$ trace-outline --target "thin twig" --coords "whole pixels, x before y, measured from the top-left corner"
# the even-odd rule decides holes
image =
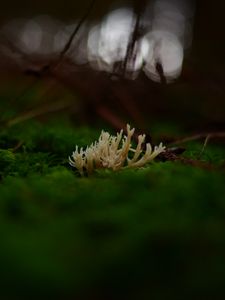
[[[139,2],[139,1],[135,3],[135,10],[136,16],[135,21],[134,28],[129,41],[127,48],[126,54],[122,67],[123,76],[125,76],[126,70],[127,72],[127,67],[130,62],[133,63],[135,63],[136,56],[135,49],[136,51],[135,46],[140,36],[140,28],[141,18],[143,11],[144,6],[146,5],[145,0],[141,2]]]
[[[17,151],[24,143],[24,141],[22,140],[20,141],[16,144],[12,150],[13,153]]]
[[[211,138],[209,139],[214,138],[225,138],[225,132],[210,132],[206,133],[202,133],[193,135],[178,139],[168,144],[171,145],[176,145],[186,143],[188,142],[197,140],[209,137]]]
[[[0,40],[2,40],[3,44],[6,44],[10,51],[14,54],[21,55],[19,56],[23,59],[26,59],[27,60],[26,54],[15,44],[11,41],[10,40],[5,34],[1,32],[0,35]]]
[[[65,55],[68,51],[69,50],[76,35],[80,29],[81,27],[88,17],[94,6],[97,0],[92,0],[90,3],[89,7],[87,8],[86,12],[80,20],[75,28],[73,32],[69,38],[69,39],[65,45],[63,49],[60,53],[58,60],[54,66],[54,67],[59,65],[63,59]]]
[[[33,118],[38,117],[45,114],[62,110],[70,106],[71,106],[71,101],[64,102],[66,101],[64,100],[62,101],[57,102],[59,103],[51,103],[47,105],[43,106],[39,108],[33,109],[18,116],[6,122],[5,125],[6,127],[10,127],[17,124],[28,120]]]
[[[126,125],[125,123],[118,115],[113,113],[107,106],[102,105],[98,105],[95,109],[96,109],[97,116],[98,115],[103,119],[109,123],[117,130],[121,129],[122,128],[126,129]]]
[[[210,163],[202,161],[196,159],[192,159],[182,156],[180,156],[174,153],[169,150],[166,150],[164,153],[160,154],[162,161],[168,161],[179,162],[185,165],[189,165],[195,167],[206,170],[211,171],[218,169],[216,166]]]
[[[213,138],[225,138],[225,132],[210,132],[208,133],[203,133],[197,134],[183,138],[177,140],[170,143],[169,142],[170,147],[172,145],[176,145],[194,141],[205,138],[203,146],[200,153],[198,157],[198,159],[192,159],[181,156],[174,154],[169,152],[171,151],[167,151],[164,153],[162,155],[163,160],[178,161],[184,164],[189,165],[203,169],[211,171],[214,170],[218,170],[222,167],[218,167],[210,163],[204,162],[200,160],[199,160],[204,152],[206,147],[207,147],[209,140]]]
[[[123,65],[123,76],[126,74],[128,63],[135,63],[136,55],[134,52],[135,48],[135,43],[136,45],[139,30],[140,20],[140,15],[139,13],[136,17],[136,20],[134,29],[127,48],[126,54]]]
[[[38,85],[44,75],[48,75],[53,69],[59,66],[68,50],[69,50],[74,39],[79,30],[89,15],[94,5],[97,0],[92,0],[86,12],[80,20],[70,37],[68,41],[63,49],[60,53],[58,59],[51,64],[48,64],[42,67],[41,69],[37,70],[29,69],[25,71],[25,74],[29,75],[33,75],[35,78],[34,82],[28,87],[18,96],[17,95],[16,100],[18,100],[24,97],[30,90]],[[12,51],[20,54],[23,58],[24,59],[28,60],[28,59],[22,51],[7,39],[7,37],[4,37],[9,46]]]
[[[198,159],[200,159],[204,152],[206,148],[211,137],[210,135],[206,135],[208,136],[206,137],[202,148],[201,151],[198,156]]]
[[[161,62],[159,59],[156,61],[155,68],[160,78],[161,84],[165,84],[163,85],[167,84],[167,81],[166,76],[165,76],[163,67]]]

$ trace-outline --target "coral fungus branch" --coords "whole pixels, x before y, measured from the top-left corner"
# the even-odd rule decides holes
[[[111,136],[108,132],[102,131],[98,140],[85,149],[84,151],[82,147],[79,151],[78,145],[70,158],[69,156],[69,162],[71,166],[76,168],[79,172],[82,177],[85,174],[89,175],[93,173],[94,169],[105,168],[111,169],[115,171],[124,168],[138,168],[142,167],[151,161],[160,154],[165,151],[165,147],[161,143],[153,149],[150,143],[146,143],[146,150],[143,154],[142,146],[145,140],[145,135],[139,135],[138,140],[138,144],[136,149],[132,148],[132,138],[134,134],[135,128],[131,129],[129,124],[127,126],[127,135],[123,135],[123,129],[115,136]],[[133,157],[129,159],[130,153],[133,153]]]

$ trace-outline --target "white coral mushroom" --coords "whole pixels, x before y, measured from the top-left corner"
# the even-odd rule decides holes
[[[165,151],[165,147],[164,147],[161,142],[159,146],[155,146],[153,151],[151,144],[149,143],[146,144],[146,150],[143,154],[142,146],[145,140],[145,135],[138,135],[138,144],[136,149],[132,149],[131,140],[135,130],[130,128],[130,125],[127,125],[127,137],[125,134],[123,137],[123,129],[115,136],[111,136],[108,132],[102,131],[98,141],[86,148],[86,151],[81,148],[79,152],[78,146],[76,146],[75,150],[69,158],[69,162],[71,166],[76,168],[83,177],[86,172],[89,176],[95,169],[102,168],[108,168],[114,170],[118,170],[122,168],[138,168],[143,166],[151,161],[157,156],[161,153]],[[129,157],[130,151],[134,153],[130,160]]]

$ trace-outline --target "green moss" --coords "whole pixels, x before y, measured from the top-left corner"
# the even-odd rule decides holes
[[[109,293],[111,298],[149,299],[150,296],[160,299],[165,299],[173,296],[173,299],[190,299],[191,295],[197,294],[216,298],[216,292],[224,292],[225,268],[225,222],[225,188],[223,171],[209,171],[172,162],[156,162],[142,169],[114,172],[107,170],[100,170],[88,178],[81,178],[68,164],[68,157],[74,149],[75,145],[83,146],[95,140],[100,131],[84,128],[76,128],[66,121],[45,124],[30,122],[0,132],[0,160],[1,172],[0,195],[0,232],[1,236],[0,259],[1,294],[10,295],[14,300],[22,294],[22,298],[59,297],[79,296],[81,299],[106,298]],[[224,162],[224,147],[209,146],[205,149],[203,160],[220,165]],[[201,149],[201,144],[197,143],[186,150],[186,157],[195,158]]]
[[[9,150],[0,150],[0,169],[3,170],[4,170],[15,163],[15,155]]]

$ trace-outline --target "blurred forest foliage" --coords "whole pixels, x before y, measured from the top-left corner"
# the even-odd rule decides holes
[[[210,1],[197,0],[194,22],[193,41],[191,48],[186,51],[182,75],[173,85],[164,87],[160,86],[154,87],[145,78],[140,80],[141,84],[135,82],[131,84],[133,90],[140,90],[143,92],[137,94],[138,102],[141,104],[143,112],[147,110],[151,118],[175,120],[179,122],[184,121],[188,128],[199,130],[208,127],[208,129],[223,129],[225,126],[225,105],[224,101],[225,93],[224,83],[225,73],[225,61],[224,57],[225,49],[225,43],[224,39],[225,25],[223,14],[225,7],[224,0],[214,2]],[[88,1],[67,1],[63,2],[59,1],[48,0],[43,3],[39,1],[27,1],[23,0],[18,2],[12,1],[8,1],[2,4],[2,8],[0,12],[0,24],[5,24],[7,21],[23,17],[30,18],[39,15],[46,14],[54,18],[57,18],[66,22],[79,19],[85,12],[90,2]],[[134,0],[126,1],[109,1],[97,0],[95,5],[88,18],[92,20],[99,20],[113,7],[117,7],[121,5],[136,5],[139,1]],[[126,89],[130,90],[130,83]],[[86,84],[91,86],[91,81]],[[150,103],[148,108],[145,103]]]
[[[225,23],[224,16],[225,4],[223,0],[219,0],[214,2],[209,0],[196,0],[196,11],[194,29],[194,41],[192,49],[192,53],[198,52],[199,58],[208,57],[210,62],[212,60],[220,63],[225,64],[224,56],[225,46],[224,38]],[[68,0],[63,2],[58,0],[46,0],[44,3],[36,0],[33,1],[25,0],[19,1],[9,1],[1,3],[0,19],[0,23],[4,23],[8,20],[24,17],[32,17],[38,15],[45,14],[64,20],[73,20],[79,18],[84,12],[87,7],[89,2],[88,0],[82,1],[76,1]],[[98,0],[90,16],[93,19],[97,19],[103,16],[110,9],[115,6],[126,5],[131,5],[136,2],[141,2],[137,0],[106,0],[108,1]]]

